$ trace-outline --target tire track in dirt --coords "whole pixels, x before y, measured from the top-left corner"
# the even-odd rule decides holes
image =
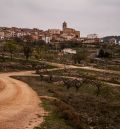
[[[0,129],[32,129],[36,126],[43,122],[43,116],[45,112],[44,111],[41,105],[41,102],[38,96],[37,95],[27,84],[12,78],[10,76],[16,75],[20,75],[29,74],[26,72],[17,72],[15,73],[10,73],[0,74]]]

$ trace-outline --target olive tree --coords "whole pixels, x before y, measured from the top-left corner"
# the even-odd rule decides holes
[[[13,58],[13,54],[15,54],[16,53],[18,49],[18,45],[13,41],[11,40],[12,41],[7,41],[5,44],[4,49],[11,54],[10,55],[11,61]]]

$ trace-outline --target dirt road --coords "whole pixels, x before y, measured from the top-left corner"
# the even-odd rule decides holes
[[[103,69],[96,68],[88,66],[82,66],[84,67],[72,65],[68,65],[57,63],[44,61],[40,61],[49,65],[50,65],[60,68],[65,68],[63,67],[70,68],[77,69],[75,68],[81,69],[94,71],[103,73],[104,71],[104,73],[115,74],[120,75],[120,71],[111,70]]]
[[[31,74],[31,72],[13,72],[15,73],[10,73],[0,74],[0,129],[32,129],[36,126],[43,122],[43,117],[44,111],[42,107],[40,106],[41,102],[38,97],[37,95],[27,84],[20,81],[14,79],[9,76],[18,75],[24,75]]]

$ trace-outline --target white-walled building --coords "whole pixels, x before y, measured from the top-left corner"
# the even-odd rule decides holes
[[[42,40],[46,42],[44,43],[50,43],[51,41],[51,37],[49,36],[44,36],[43,35]]]
[[[118,41],[118,45],[120,45],[120,41]]]
[[[66,54],[76,54],[77,53],[76,50],[74,50],[70,48],[65,48],[64,50],[63,48],[63,53]]]
[[[117,42],[117,39],[113,38],[112,37],[109,41],[110,44],[115,44],[116,46]]]
[[[1,31],[0,34],[0,38],[1,40],[4,39],[5,35],[5,33]]]

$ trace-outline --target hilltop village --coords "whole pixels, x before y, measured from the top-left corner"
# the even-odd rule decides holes
[[[25,28],[18,28],[14,27],[10,28],[6,27],[0,27],[0,40],[8,40],[14,38],[19,38],[24,39],[24,37],[28,36],[34,41],[43,40],[47,43],[55,42],[59,43],[57,42],[70,41],[80,41],[84,43],[99,43],[100,41],[100,39],[99,39],[97,34],[89,34],[89,35],[85,37],[81,37],[80,31],[76,30],[72,28],[69,28],[67,22],[63,22],[62,27],[62,29],[50,29],[46,30],[46,31],[35,28],[31,29]]]
[[[45,129],[120,129],[120,102],[119,97],[120,99],[120,36],[112,36],[101,38],[96,34],[90,34],[85,37],[82,37],[82,32],[68,26],[67,22],[63,22],[61,29],[49,29],[45,31],[38,29],[18,28],[14,27],[10,28],[4,27],[0,27],[0,74],[0,108],[0,129],[7,129]]]

